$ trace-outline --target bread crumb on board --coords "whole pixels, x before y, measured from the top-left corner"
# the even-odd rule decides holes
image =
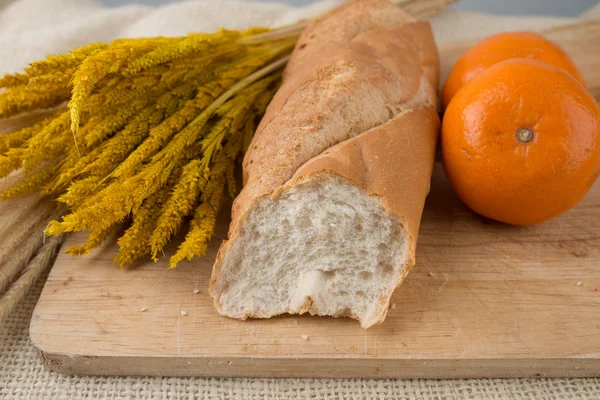
[[[187,312],[182,310],[180,312],[182,316],[187,316]]]
[[[431,277],[435,277],[434,273],[430,272],[427,274]]]
[[[200,290],[198,289],[194,289],[193,292],[195,294],[199,294],[200,292]]]
[[[146,307],[142,307],[140,310],[140,312],[145,312],[149,309]]]
[[[581,282],[577,282],[577,286],[582,286],[583,284],[583,282],[579,281]]]
[[[308,340],[309,336],[308,338],[308,335],[305,334],[301,336],[303,340]]]

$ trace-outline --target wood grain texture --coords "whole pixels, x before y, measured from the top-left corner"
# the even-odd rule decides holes
[[[167,263],[144,263],[134,270],[123,272],[110,262],[116,251],[112,243],[84,259],[61,255],[53,269],[33,317],[30,330],[32,340],[49,368],[62,372],[83,374],[293,377],[505,377],[536,376],[600,376],[600,291],[600,236],[600,181],[581,204],[562,216],[536,227],[518,228],[494,223],[472,214],[456,198],[437,165],[418,240],[417,265],[393,297],[394,306],[384,324],[365,331],[353,320],[310,317],[281,317],[270,320],[238,322],[217,315],[206,291],[218,240],[213,241],[209,257],[180,265],[176,270],[167,270]],[[565,48],[578,64],[591,92],[600,99],[600,69],[596,68],[600,51],[600,22],[593,21],[546,31],[545,35]],[[472,41],[442,45],[442,69],[444,76]],[[86,237],[74,234],[68,244],[79,244]],[[221,238],[227,230],[227,219],[219,224]]]
[[[472,214],[455,197],[438,164],[424,213],[415,268],[392,298],[395,305],[384,324],[365,331],[353,320],[316,317],[287,317],[242,322],[218,316],[206,291],[217,243],[213,242],[209,257],[167,271],[167,262],[147,263],[125,273],[109,263],[116,250],[112,244],[81,260],[59,255],[33,316],[29,334],[49,367],[62,372],[96,374],[298,377],[497,377],[520,376],[581,376],[600,375],[600,325],[597,318],[600,302],[600,259],[600,182],[581,204],[561,217],[536,227],[518,228],[494,223]],[[85,237],[75,234],[70,243],[80,243]],[[223,236],[227,225],[225,220],[219,226]]]

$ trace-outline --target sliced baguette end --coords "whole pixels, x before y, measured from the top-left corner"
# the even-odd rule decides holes
[[[238,319],[255,318],[267,318],[284,313],[347,317],[359,320],[364,329],[384,320],[392,293],[414,262],[412,239],[398,217],[388,212],[376,196],[370,196],[352,183],[333,173],[318,173],[257,203],[242,222],[234,239],[223,245],[214,268],[210,291],[215,300],[215,306],[222,315]]]

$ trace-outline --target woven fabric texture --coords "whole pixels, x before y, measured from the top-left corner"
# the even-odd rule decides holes
[[[134,399],[241,399],[248,400],[271,399],[302,399],[319,400],[352,399],[402,400],[417,399],[429,400],[478,399],[500,400],[505,399],[552,400],[600,400],[600,378],[574,379],[508,379],[430,380],[302,379],[230,379],[196,378],[126,377],[100,377],[65,375],[49,371],[42,364],[28,337],[29,320],[43,284],[38,283],[18,312],[12,314],[0,329],[0,400],[57,399],[113,399],[117,400]]]
[[[42,288],[40,281],[19,309],[0,326],[0,399],[229,399],[369,399],[537,399],[600,399],[600,379],[423,380],[366,380],[226,379],[138,377],[99,377],[63,375],[46,370],[28,338],[29,320]],[[0,0],[0,74],[19,71],[29,62],[41,58],[46,54],[66,51],[73,47],[96,41],[105,41],[120,37],[179,35],[195,31],[212,31],[221,26],[238,29],[254,25],[282,25],[330,8],[336,2],[326,1],[302,8],[294,8],[276,3],[226,2],[215,0],[176,2],[160,8],[133,5],[114,9],[104,8],[92,0]],[[559,18],[512,18],[452,12],[443,12],[431,20],[439,42],[483,36],[504,30],[541,29],[572,21]],[[600,6],[584,17],[600,17]]]

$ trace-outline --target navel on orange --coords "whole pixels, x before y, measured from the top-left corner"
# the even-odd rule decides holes
[[[596,101],[579,82],[567,73],[542,62],[520,59],[514,59],[498,63],[480,73],[457,93],[446,110],[442,125],[442,154],[446,174],[460,198],[477,213],[502,222],[519,225],[540,223],[569,209],[581,200],[594,182],[600,171],[600,109]]]
[[[566,53],[558,46],[540,35],[530,32],[508,32],[494,35],[482,40],[464,53],[455,64],[442,89],[442,104],[445,109],[451,100],[461,87],[487,68],[501,61],[514,58],[525,58],[544,62],[567,72],[584,85],[583,79],[576,65]]]

